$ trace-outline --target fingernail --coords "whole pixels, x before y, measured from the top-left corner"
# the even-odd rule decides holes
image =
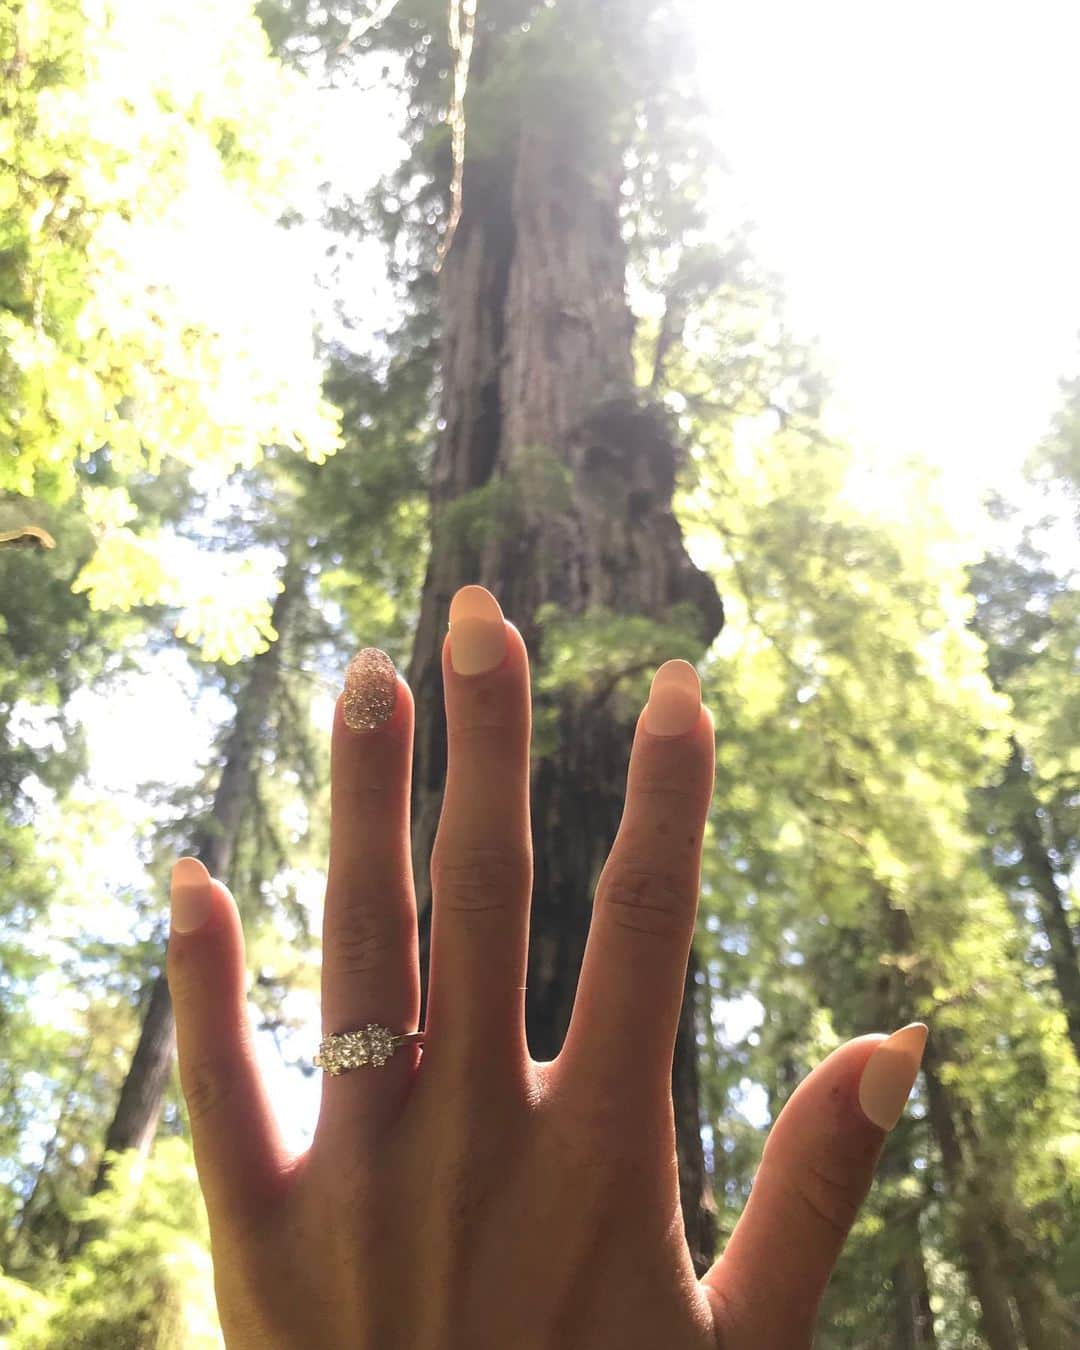
[[[695,668],[688,662],[677,658],[664,663],[654,675],[644,716],[644,728],[653,735],[674,736],[685,734],[696,724],[700,713],[701,701],[700,683]]]
[[[880,1044],[867,1061],[860,1081],[858,1094],[860,1107],[869,1119],[885,1131],[891,1130],[899,1119],[913,1087],[922,1059],[928,1035],[927,1025],[915,1022],[895,1032]]]
[[[203,863],[192,857],[184,857],[177,861],[172,870],[170,887],[171,919],[172,929],[179,933],[189,933],[201,927],[211,915],[213,906],[210,875]]]
[[[397,677],[395,665],[386,653],[374,647],[367,647],[358,652],[349,663],[344,678],[343,716],[346,724],[353,731],[370,731],[387,722],[393,714],[397,699]]]
[[[451,664],[455,672],[462,675],[476,675],[495,669],[504,659],[506,648],[506,631],[502,611],[494,596],[481,585],[466,585],[458,590],[452,599],[449,611]]]

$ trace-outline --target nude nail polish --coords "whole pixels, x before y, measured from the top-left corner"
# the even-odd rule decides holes
[[[201,927],[209,918],[213,909],[213,899],[210,874],[200,861],[192,857],[183,857],[174,864],[170,881],[171,926],[174,931],[181,934],[190,933]]]
[[[891,1130],[899,1119],[910,1094],[920,1067],[928,1035],[928,1028],[923,1023],[913,1023],[895,1032],[879,1044],[866,1063],[860,1080],[858,1094],[859,1104],[865,1115],[883,1130]]]
[[[351,730],[360,732],[373,730],[387,722],[394,712],[397,698],[397,678],[395,666],[386,653],[373,647],[363,649],[354,656],[346,671],[344,683],[343,714],[345,723]]]
[[[700,682],[693,666],[684,660],[674,659],[666,662],[659,668],[654,676],[647,705],[644,714],[644,727],[651,734],[670,737],[685,734],[697,723],[701,706]]]
[[[451,665],[456,673],[462,675],[479,675],[494,669],[502,662],[506,653],[506,628],[501,608],[493,595],[480,585],[466,585],[458,590],[452,599],[449,614]]]

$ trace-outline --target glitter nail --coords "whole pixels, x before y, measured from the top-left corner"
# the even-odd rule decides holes
[[[386,653],[373,646],[361,650],[351,661],[345,673],[343,712],[346,725],[354,731],[371,731],[389,720],[395,708],[397,693],[397,679],[394,664]]]

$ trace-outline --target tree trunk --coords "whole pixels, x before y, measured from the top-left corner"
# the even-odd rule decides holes
[[[237,703],[233,724],[224,747],[222,771],[210,814],[194,831],[190,853],[201,860],[213,877],[227,877],[252,784],[256,754],[279,675],[282,643],[296,599],[303,589],[304,573],[294,551],[282,571],[283,586],[272,609],[272,624],[278,636],[271,646],[252,660],[250,676]],[[112,1163],[109,1155],[134,1149],[147,1156],[153,1141],[171,1073],[175,1049],[175,1020],[163,961],[159,973],[153,978],[138,1041],[104,1143],[104,1149],[90,1192],[95,1195],[107,1185]],[[85,1225],[74,1234],[69,1252],[78,1253],[91,1234]]]
[[[890,1272],[893,1308],[891,1350],[937,1350],[937,1340],[924,1255],[920,1219],[924,1202],[922,1194],[911,1196],[899,1193],[898,1184],[913,1176],[913,1151],[911,1145],[912,1121],[904,1120],[888,1138],[878,1170],[878,1185],[893,1190],[889,1200],[883,1209],[884,1237],[894,1255]],[[891,1018],[880,1025],[894,1025],[900,1018]]]
[[[696,617],[694,641],[702,655],[722,628],[723,611],[712,582],[690,562],[670,507],[680,457],[661,418],[638,402],[633,386],[630,317],[624,286],[626,257],[620,231],[620,154],[614,140],[606,163],[583,162],[580,141],[544,114],[527,118],[512,154],[465,162],[463,213],[441,275],[443,420],[431,490],[432,544],[409,680],[417,707],[413,848],[425,973],[430,924],[430,860],[445,777],[445,720],[440,657],[451,595],[463,583],[480,582],[492,590],[529,645],[535,681],[545,669],[544,630],[537,617],[540,606],[553,601],[564,615],[579,617],[599,605],[618,615],[670,620],[672,606],[688,601]],[[526,1017],[531,1051],[541,1061],[557,1055],[569,1020],[590,917],[591,896],[621,817],[636,709],[624,705],[616,676],[590,695],[564,688],[533,698],[554,743],[534,747],[531,784],[534,874]],[[689,998],[678,1035],[673,1085],[677,1111],[679,1169],[688,1240],[699,1270],[711,1257],[714,1235],[702,1152],[693,1005]],[[485,487],[504,513],[468,536],[461,528],[460,499]]]
[[[940,1057],[932,1036],[924,1054],[923,1070],[928,1092],[930,1117],[942,1156],[942,1161],[956,1220],[956,1237],[962,1260],[980,1312],[980,1329],[989,1350],[1022,1350],[1009,1301],[1008,1287],[990,1236],[991,1219],[986,1213],[978,1187],[970,1184],[960,1141],[960,1135],[948,1092],[940,1077]]]
[[[894,1266],[892,1278],[895,1310],[894,1350],[937,1350],[937,1342],[921,1239],[917,1239]]]
[[[961,1261],[980,1312],[980,1325],[988,1350],[1023,1350],[1014,1318],[1001,1252],[993,1236],[1000,1217],[998,1187],[979,1180],[979,1171],[971,1154],[975,1139],[974,1124],[964,1119],[939,1073],[947,1057],[947,1032],[932,1031],[924,1055],[922,1069],[927,1088],[930,1122],[940,1150]],[[908,1017],[912,1007],[929,1000],[931,984],[928,972],[915,973],[910,966],[902,976],[900,967],[892,960],[882,963],[875,992],[880,1009],[887,1009],[890,1002],[902,1021]],[[887,951],[894,957],[911,957],[919,952],[916,937],[907,910],[893,902],[885,886],[878,891]]]
[[[164,1093],[168,1083],[175,1044],[175,1028],[167,983],[162,973],[153,979],[137,1046],[123,1084],[115,1113],[106,1135],[103,1154],[91,1187],[91,1194],[97,1194],[107,1183],[111,1162],[107,1156],[110,1151],[120,1152],[134,1149],[144,1156],[149,1153],[160,1114]]]
[[[1080,1061],[1080,943],[1072,926],[1050,857],[1030,776],[1024,765],[1023,753],[1016,739],[1011,738],[1011,753],[1005,780],[1010,802],[1014,803],[1013,827],[1017,843],[1022,853],[1023,869],[1037,898],[1044,929],[1049,944],[1052,969],[1065,1014],[1070,1038],[1076,1056]]]
[[[937,1340],[924,1255],[920,1222],[924,1201],[922,1194],[912,1199],[895,1192],[882,1217],[890,1245],[896,1254],[892,1267],[893,1321],[892,1350],[937,1350]],[[880,962],[872,991],[878,1027],[901,1026],[912,1019],[912,994],[905,971],[898,962]],[[917,1126],[907,1117],[888,1135],[878,1171],[881,1186],[902,1182],[914,1174],[912,1135]],[[891,906],[887,890],[883,888],[877,893],[890,948],[905,948],[911,937],[906,913]]]
[[[1060,1350],[1063,1346],[1080,1344],[1080,1326],[1057,1288],[1044,1254],[1039,1248],[1029,1220],[1010,1185],[996,1201],[997,1219],[994,1236],[1028,1350]],[[986,1175],[994,1177],[994,1159],[984,1157],[980,1170]]]
[[[87,1074],[87,1062],[84,1060],[72,1084],[66,1093],[52,1133],[44,1150],[30,1191],[19,1210],[8,1245],[3,1265],[11,1274],[17,1271],[23,1254],[29,1256],[33,1243],[34,1220],[36,1216],[35,1205],[44,1183],[49,1176],[50,1169],[79,1090]],[[20,1245],[25,1250],[20,1253]]]
[[[1070,1334],[1066,1317],[1062,1316],[1059,1296],[1050,1279],[1042,1270],[1013,1263],[1010,1272],[1010,1280],[1019,1317],[1028,1350],[1062,1350],[1062,1346],[1075,1345],[1080,1337],[1080,1327],[1073,1321]]]
[[[973,1286],[988,1322],[996,1326],[1011,1296],[1010,1326],[1019,1325],[1026,1350],[1057,1350],[1076,1341],[1079,1329],[1048,1271],[1029,1216],[1016,1193],[1011,1165],[981,1138],[971,1114],[963,1104],[956,1101],[940,1079],[941,1037],[930,1055],[930,1069],[924,1065],[930,1097],[931,1114],[960,1218]]]

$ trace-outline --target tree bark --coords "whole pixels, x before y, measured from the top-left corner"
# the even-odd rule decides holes
[[[984,1327],[992,1350],[997,1350],[997,1342],[990,1338],[990,1328],[998,1333],[1006,1315],[1018,1343],[1030,1350],[1056,1350],[1075,1341],[1079,1330],[1047,1269],[1030,1217],[1018,1197],[1010,1162],[982,1138],[968,1108],[956,1099],[939,1077],[943,1054],[940,1035],[923,1064],[930,1098],[930,1112],[957,1211],[961,1250],[967,1263],[972,1286],[984,1314]]]
[[[1028,1350],[1058,1350],[1069,1344],[1076,1345],[1080,1336],[1080,1328],[1074,1318],[1070,1326],[1066,1315],[1060,1305],[1060,1299],[1048,1275],[1035,1267],[1012,1263],[1010,1280],[1019,1317]]]
[[[1065,1014],[1070,1038],[1076,1056],[1080,1061],[1080,944],[1074,931],[1049,853],[1030,776],[1024,765],[1024,755],[1016,739],[1011,737],[1011,751],[1005,781],[1010,801],[1014,803],[1013,827],[1017,843],[1021,851],[1024,871],[1036,896],[1045,933],[1049,944],[1052,969]]]
[[[111,1165],[108,1152],[134,1150],[144,1156],[148,1154],[160,1115],[164,1093],[168,1083],[175,1046],[175,1027],[167,983],[162,973],[153,979],[136,1049],[122,1087],[116,1110],[106,1135],[103,1154],[91,1187],[91,1194],[97,1194],[107,1183]]]
[[[1080,1324],[1058,1290],[1043,1253],[1039,1248],[1028,1217],[1022,1208],[1010,1183],[997,1198],[994,1236],[1028,1350],[1058,1350],[1062,1346],[1080,1344]],[[994,1158],[984,1158],[980,1171],[993,1178]]]
[[[702,655],[722,628],[722,607],[712,582],[690,562],[670,507],[680,456],[660,417],[638,402],[633,386],[630,317],[624,286],[626,260],[619,222],[620,152],[614,142],[607,163],[583,163],[578,142],[539,115],[526,120],[513,154],[465,162],[462,216],[441,277],[443,431],[437,446],[431,493],[432,543],[409,679],[417,707],[413,848],[425,981],[431,895],[428,869],[445,777],[445,720],[440,657],[451,595],[463,583],[480,582],[492,590],[529,645],[535,680],[545,663],[544,634],[536,616],[541,605],[553,601],[565,615],[582,616],[593,606],[663,621],[681,600],[696,609],[696,639]],[[555,745],[533,755],[531,788],[534,877],[526,1017],[531,1052],[542,1061],[557,1055],[567,1027],[588,928],[592,893],[621,817],[636,712],[619,704],[617,678],[591,699],[569,689],[535,699],[556,729]],[[700,1270],[713,1254],[713,1225],[702,1151],[691,965],[673,1075],[683,1209],[691,1251]],[[504,499],[508,515],[470,538],[454,527],[454,506],[465,494],[492,485],[517,491]],[[540,448],[565,472],[569,491],[551,493],[527,477],[529,455]]]
[[[1022,1350],[1010,1304],[1008,1286],[990,1238],[988,1216],[981,1205],[978,1189],[969,1182],[957,1124],[948,1092],[940,1077],[940,1057],[931,1037],[924,1056],[923,1071],[928,1093],[930,1117],[941,1153],[943,1166],[954,1208],[957,1241],[963,1263],[980,1312],[980,1328],[989,1350]]]
[[[21,1256],[20,1245],[24,1250],[28,1256],[33,1244],[34,1220],[36,1216],[35,1205],[44,1183],[49,1176],[50,1168],[78,1093],[87,1073],[87,1067],[85,1059],[66,1093],[52,1133],[44,1150],[30,1191],[20,1208],[14,1224],[4,1261],[4,1266],[11,1274],[18,1270]]]
[[[253,658],[250,676],[237,703],[233,723],[224,747],[222,771],[210,814],[194,831],[190,853],[204,863],[213,877],[227,877],[252,785],[255,760],[280,671],[282,641],[305,579],[297,554],[291,551],[282,573],[283,589],[279,592],[272,611],[272,625],[279,636],[266,651]],[[153,1143],[173,1065],[175,1050],[175,1020],[163,959],[159,973],[153,977],[138,1040],[105,1140],[103,1153],[89,1193],[96,1194],[108,1184],[112,1163],[110,1154],[136,1150],[145,1156]],[[78,1253],[91,1234],[86,1225],[75,1232],[68,1253]]]
[[[937,1342],[921,1239],[915,1242],[896,1263],[893,1270],[893,1288],[895,1313],[894,1350],[937,1350]]]
[[[968,1281],[979,1309],[981,1330],[989,1350],[1023,1350],[1010,1301],[1010,1288],[994,1232],[999,1219],[999,1186],[980,1185],[972,1151],[976,1141],[974,1124],[965,1119],[941,1077],[941,1067],[947,1058],[947,1033],[932,1032],[924,1054],[922,1069],[927,1088],[930,1124],[937,1140],[954,1219],[955,1238]],[[879,1008],[887,1011],[889,1005],[905,1021],[913,1007],[928,1001],[932,990],[929,973],[907,966],[904,975],[894,961],[882,963],[876,989]],[[893,902],[886,887],[878,890],[887,950],[893,956],[910,957],[919,951],[908,911]]]
[[[885,1230],[896,1255],[891,1274],[893,1301],[892,1350],[938,1350],[920,1227],[923,1197],[912,1199],[897,1194],[884,1211]],[[911,1021],[913,995],[903,968],[897,963],[880,963],[873,988],[877,1026],[899,1026]],[[879,1183],[887,1186],[891,1178],[899,1182],[913,1175],[912,1121],[906,1118],[887,1138],[879,1168]],[[881,889],[878,895],[890,947],[896,949],[908,944],[910,929],[906,914],[890,905],[887,890]]]

